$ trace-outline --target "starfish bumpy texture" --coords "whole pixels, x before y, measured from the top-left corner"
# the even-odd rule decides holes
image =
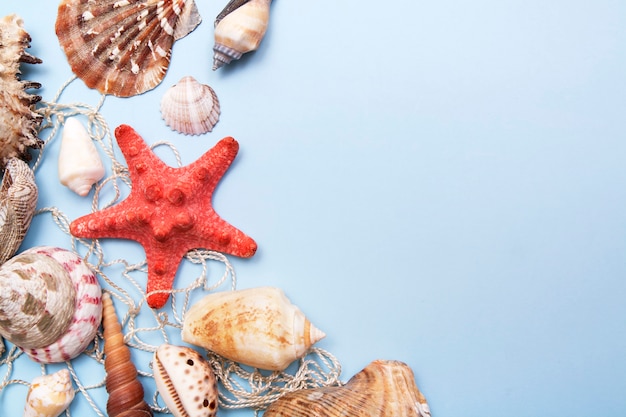
[[[134,129],[127,125],[121,125],[115,129],[115,136],[127,163],[132,184],[129,196],[118,204],[74,220],[70,226],[71,235],[84,238],[122,238],[139,242],[144,247],[148,267],[147,298],[148,304],[154,309],[164,307],[170,294],[166,292],[150,292],[171,289],[181,259],[190,249],[201,248],[217,251],[240,257],[250,257],[256,252],[257,246],[254,240],[221,218],[212,207],[212,195],[218,183],[234,159],[239,149],[238,141],[230,137],[224,138],[197,160],[189,165],[178,168],[171,167],[158,158]]]

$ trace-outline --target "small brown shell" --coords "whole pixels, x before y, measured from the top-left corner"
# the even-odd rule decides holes
[[[193,76],[185,76],[176,84],[166,91],[161,102],[161,113],[165,123],[174,130],[185,134],[194,135],[199,135],[212,131],[220,116],[220,106],[218,98],[214,90],[208,85],[199,83]]]

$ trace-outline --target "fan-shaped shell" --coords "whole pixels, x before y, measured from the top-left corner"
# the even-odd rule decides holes
[[[212,131],[219,118],[220,112],[220,107],[217,95],[213,89],[208,85],[199,83],[196,79],[191,76],[185,76],[176,84],[166,91],[161,102],[161,113],[165,123],[173,129],[184,134],[197,135]]]
[[[28,392],[23,417],[58,417],[70,404],[74,398],[75,394],[71,381],[70,373],[68,369],[62,369],[52,374],[42,375],[33,379]]]
[[[201,19],[193,0],[168,0],[154,1],[132,0],[63,0],[59,6],[55,28],[57,36],[73,71],[87,86],[103,93],[123,97],[133,96],[152,89],[161,82],[168,68],[173,43],[193,30],[200,23]]]

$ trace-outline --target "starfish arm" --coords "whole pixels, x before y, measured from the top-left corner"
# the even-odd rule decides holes
[[[187,167],[194,178],[204,181],[204,186],[210,189],[211,194],[228,169],[237,155],[239,148],[238,142],[233,137],[225,137],[219,141],[216,145]]]
[[[158,244],[150,244],[145,246],[146,256],[146,260],[148,267],[148,271],[146,291],[147,295],[147,302],[150,307],[154,309],[159,309],[165,305],[169,297],[170,292],[173,288],[174,280],[180,263],[186,252],[172,253],[169,245]],[[163,292],[155,292],[157,291],[165,291]]]
[[[133,183],[138,179],[139,175],[149,170],[162,170],[169,166],[156,156],[141,136],[130,126],[123,124],[115,128],[115,134],[118,145],[124,156]]]

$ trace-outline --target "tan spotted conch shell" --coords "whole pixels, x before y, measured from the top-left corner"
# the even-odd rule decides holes
[[[75,394],[71,381],[70,373],[68,369],[63,369],[54,373],[35,377],[31,383],[27,396],[23,417],[58,417],[63,411],[67,409],[74,398]]]
[[[37,246],[20,253],[9,260],[0,267],[0,335],[19,347],[33,360],[43,363],[50,363],[67,361],[79,355],[95,338],[101,317],[101,289],[94,274],[83,260],[76,254],[66,249],[46,246]]]
[[[377,360],[371,363],[361,371],[352,377],[344,386],[322,387],[295,391],[287,394],[275,401],[264,413],[263,417],[428,417],[432,416],[426,399],[416,385],[413,372],[405,363],[398,361]]]

